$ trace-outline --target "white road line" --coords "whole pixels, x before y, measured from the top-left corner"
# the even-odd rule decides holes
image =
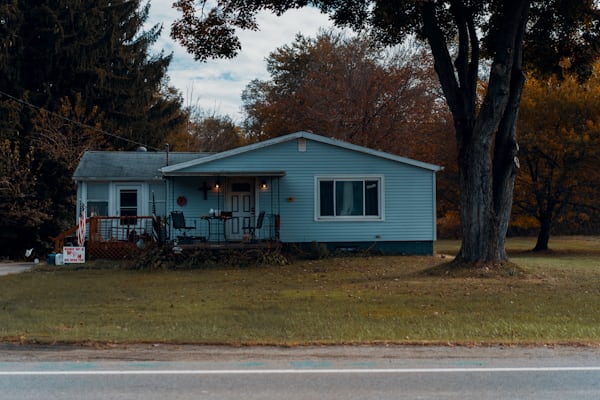
[[[0,371],[0,376],[50,376],[103,375],[251,375],[290,374],[412,374],[417,373],[421,374],[436,373],[488,373],[511,372],[587,372],[600,371],[600,366],[586,366],[581,367],[519,367],[513,368],[509,367],[503,368],[420,368],[412,369],[404,368],[396,369],[392,368],[386,369],[267,369],[247,370],[243,369],[225,370],[85,370],[41,371],[30,370],[16,371]]]

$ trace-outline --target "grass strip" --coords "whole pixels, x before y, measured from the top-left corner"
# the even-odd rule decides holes
[[[0,340],[9,341],[51,343],[68,342],[118,343],[141,342],[220,344],[266,344],[283,345],[393,342],[397,343],[510,344],[547,343],[600,344],[600,255],[596,241],[586,238],[576,241],[566,238],[556,242],[556,250],[550,253],[534,254],[527,252],[524,238],[514,242],[513,261],[526,271],[525,275],[512,277],[444,277],[426,276],[422,272],[446,260],[439,257],[349,257],[297,262],[290,265],[246,268],[222,268],[198,270],[141,272],[93,266],[79,271],[56,267],[0,278]],[[456,245],[440,242],[443,252],[449,254],[457,250]]]

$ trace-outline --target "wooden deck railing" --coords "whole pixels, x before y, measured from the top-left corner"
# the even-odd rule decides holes
[[[90,259],[125,259],[135,257],[145,250],[155,247],[157,243],[152,239],[152,216],[119,217],[94,216],[87,219],[86,234],[86,256]],[[76,245],[78,227],[74,226],[57,236],[49,238],[54,242],[54,252],[62,252],[65,245]],[[261,238],[264,242],[278,241],[279,222],[278,215],[271,224],[267,223],[263,228],[264,234]],[[169,241],[167,221],[159,217],[160,234],[163,241]],[[192,246],[211,246],[210,238],[204,236],[201,240],[182,243]],[[218,243],[219,247],[228,246],[243,246],[249,243],[229,242],[219,239]],[[197,236],[191,236],[192,240]]]
[[[71,228],[55,237],[50,237],[54,244],[54,252],[62,252],[62,250],[65,245],[65,239],[72,236],[75,236],[78,228],[78,226],[75,226]]]
[[[87,238],[86,242],[87,256],[91,258],[127,258],[145,248],[154,246],[152,239],[152,216],[120,217],[94,216],[87,219],[86,223]],[[54,252],[61,252],[66,243],[72,245],[76,245],[76,234],[78,227],[75,226],[55,237],[50,237],[54,244]],[[159,226],[164,226],[161,222],[159,217]],[[68,243],[70,239],[73,243]]]

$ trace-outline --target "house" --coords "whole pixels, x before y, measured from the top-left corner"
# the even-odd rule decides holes
[[[134,223],[138,233],[148,231],[148,225],[140,225],[136,216],[151,215],[153,209],[169,222],[168,239],[184,242],[245,242],[254,229],[257,240],[275,240],[300,246],[321,243],[331,248],[372,248],[391,254],[432,254],[436,232],[435,174],[441,167],[306,132],[299,132],[219,153],[87,152],[73,176],[78,184],[78,202],[87,204],[88,214],[114,216],[111,236],[123,241]],[[172,212],[183,212],[185,228],[173,226]]]

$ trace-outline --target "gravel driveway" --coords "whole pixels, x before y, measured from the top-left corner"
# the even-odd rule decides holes
[[[24,272],[30,270],[35,264],[32,262],[0,262],[0,276],[5,275]]]

